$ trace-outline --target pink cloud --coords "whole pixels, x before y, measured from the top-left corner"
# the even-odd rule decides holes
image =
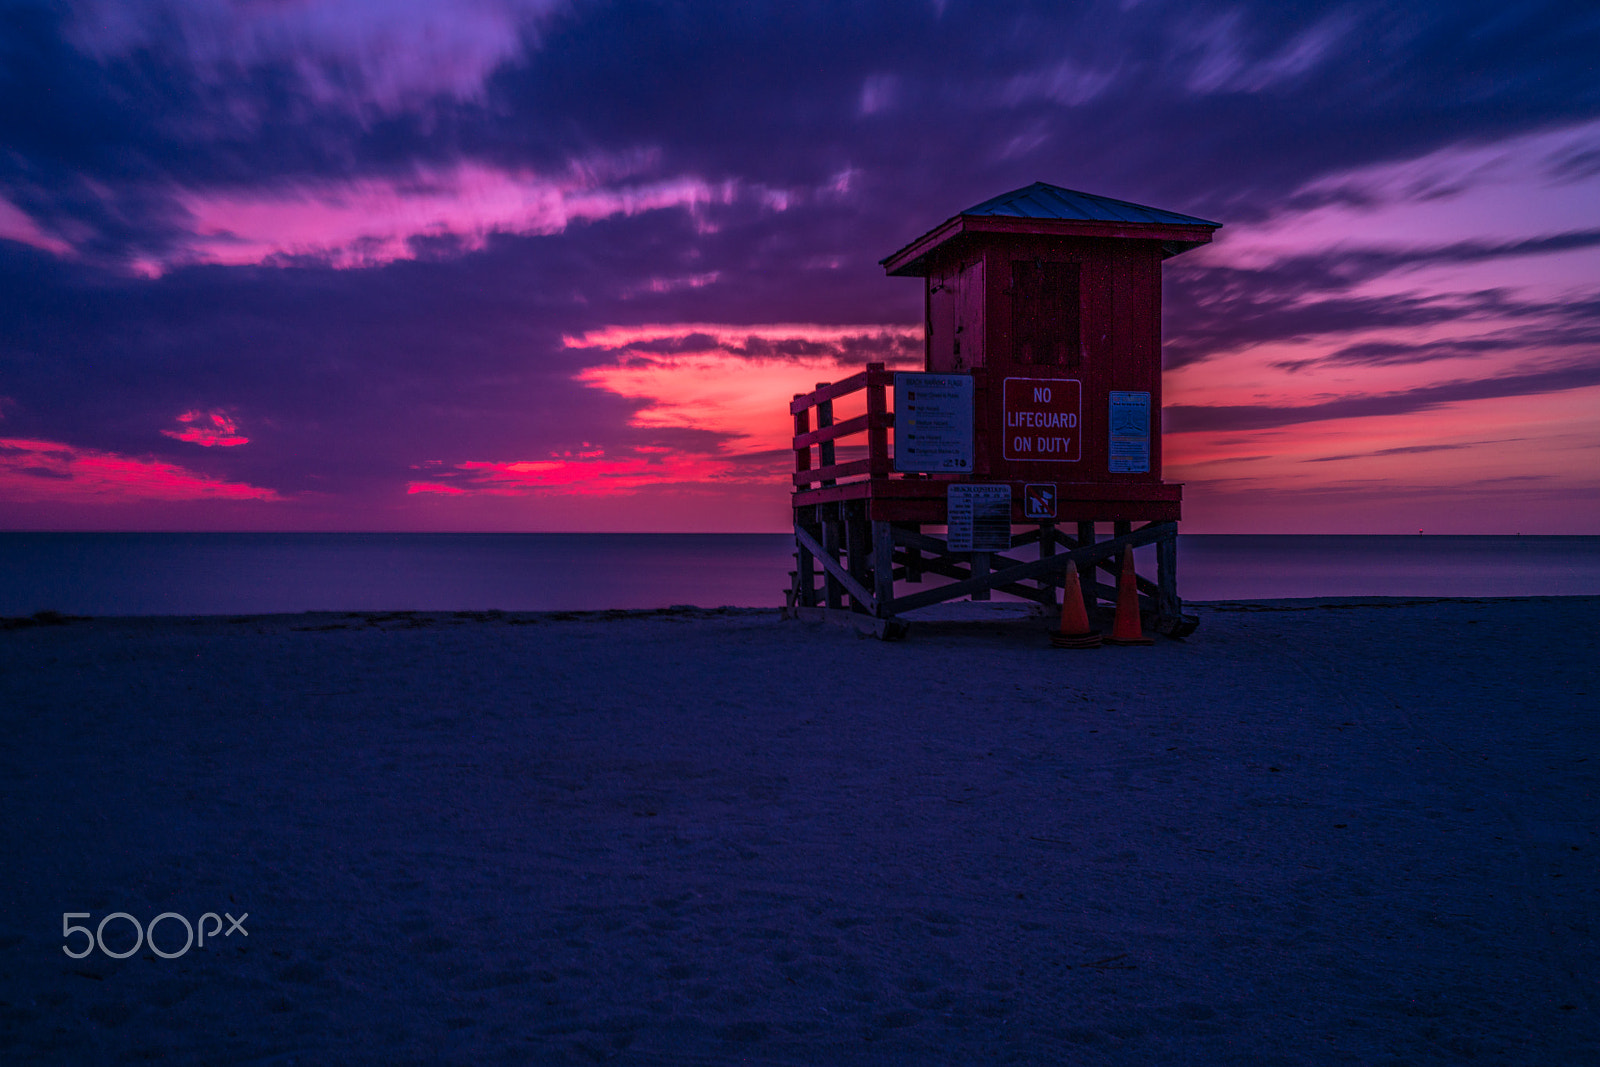
[[[185,192],[178,197],[192,216],[193,235],[181,260],[228,265],[260,264],[278,257],[318,257],[342,268],[357,268],[414,258],[411,242],[417,238],[452,238],[468,249],[481,249],[493,234],[548,234],[562,231],[573,222],[729,201],[736,195],[732,184],[713,185],[691,176],[628,186],[626,176],[641,169],[649,159],[620,158],[574,162],[568,174],[551,176],[466,163],[445,169],[424,169],[407,178],[382,177],[233,192]],[[662,280],[664,289],[707,284],[712,278],[700,276],[686,280]]]
[[[0,239],[10,240],[29,245],[59,255],[66,255],[72,252],[71,246],[58,238],[45,233],[31,217],[4,198],[0,198]]]
[[[34,439],[0,438],[0,498],[12,503],[92,503],[165,502],[207,500],[281,500],[280,494],[271,489],[212,478],[173,464]]]
[[[162,430],[162,435],[207,447],[233,447],[247,444],[249,439],[237,433],[236,425],[225,413],[219,410],[204,412],[192,410],[177,416],[177,421],[185,425],[184,430]]]

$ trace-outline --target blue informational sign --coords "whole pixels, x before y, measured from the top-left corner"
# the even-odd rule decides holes
[[[1144,473],[1150,471],[1150,393],[1139,391],[1110,391],[1109,396],[1109,433],[1108,470],[1113,473]]]

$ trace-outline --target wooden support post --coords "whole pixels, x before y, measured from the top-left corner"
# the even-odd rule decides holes
[[[842,521],[838,518],[839,504],[819,506],[822,529],[822,546],[827,557],[837,563],[839,559]],[[842,608],[843,587],[829,567],[826,572],[824,581],[826,606],[831,609]]]
[[[971,557],[971,574],[974,579],[987,578],[991,571],[991,554],[987,552],[972,552]],[[975,601],[986,601],[991,599],[991,590],[987,588],[981,588],[972,592],[971,599]]]
[[[894,585],[893,572],[894,542],[889,522],[873,520],[870,527],[873,556],[873,587],[875,599],[875,615],[881,618],[889,614],[888,606],[893,600]]]
[[[1095,567],[1093,563],[1083,564],[1078,565],[1080,585],[1087,608],[1093,609],[1098,601],[1095,580]],[[1077,549],[1092,546],[1096,541],[1095,524],[1091,521],[1078,521],[1077,526]]]
[[[804,606],[817,606],[815,562],[810,552],[803,547],[800,547],[797,581],[799,593],[798,603]]]
[[[817,412],[817,429],[823,429],[834,425],[832,399],[819,402],[816,406]],[[830,440],[818,444],[819,467],[825,468],[835,465],[835,443]],[[821,481],[821,486],[831,486],[837,484],[835,479],[826,479]],[[816,388],[821,389],[832,383],[819,382]]]
[[[868,424],[868,454],[871,478],[888,477],[891,472],[888,441],[886,385],[881,380],[873,381],[874,375],[884,372],[884,363],[868,363],[867,368],[869,382],[866,393]]]
[[[1157,542],[1157,610],[1159,615],[1175,619],[1181,615],[1181,604],[1177,592],[1177,537],[1175,526],[1174,531]]]
[[[793,415],[793,430],[797,439],[810,431],[810,409],[804,409]],[[811,454],[810,445],[794,448],[795,468],[796,472],[811,470]],[[793,400],[800,400],[803,394],[795,394]]]
[[[871,526],[865,517],[862,502],[852,501],[840,506],[844,510],[845,538],[848,573],[864,587],[870,586],[872,561]],[[870,604],[854,603],[855,607],[870,611]]]
[[[1056,531],[1053,523],[1044,523],[1039,526],[1040,559],[1055,555],[1056,541]],[[1055,587],[1059,580],[1054,571],[1039,578],[1039,584],[1046,597],[1046,603],[1052,605],[1056,604]]]
[[[813,607],[817,605],[816,574],[816,559],[797,535],[796,544],[798,557],[797,580],[799,591],[798,603],[802,606]],[[815,524],[815,508],[800,509],[809,515],[796,514],[796,528],[797,532],[803,529],[815,540],[821,532]]]
[[[816,606],[815,578],[815,569],[812,555],[796,536],[796,547],[795,604],[802,606]],[[793,415],[793,429],[796,439],[810,431],[810,409],[803,409]],[[811,469],[811,448],[807,445],[794,449],[795,471],[800,472]],[[795,528],[799,532],[803,521],[802,511],[814,512],[814,509],[797,509],[794,516]],[[794,394],[792,400],[799,401],[803,394]]]
[[[921,583],[923,574],[922,561],[922,551],[919,546],[912,545],[905,548],[907,561],[905,580],[909,583]],[[921,523],[901,524],[913,534],[920,533]]]

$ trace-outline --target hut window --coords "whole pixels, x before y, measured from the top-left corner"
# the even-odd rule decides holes
[[[1080,287],[1079,264],[1033,260],[1016,260],[1012,262],[1012,330],[1014,362],[1021,365],[1044,365],[1074,368],[1080,365],[1079,324]]]

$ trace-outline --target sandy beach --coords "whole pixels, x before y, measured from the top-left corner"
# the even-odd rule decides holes
[[[124,618],[13,627],[0,632],[0,1059],[8,1063],[1291,1064],[1582,1064],[1600,1047],[1600,597],[1192,604],[1200,629],[1149,648],[1050,649],[1044,620],[921,623],[899,644],[782,618],[774,610]],[[179,955],[186,928],[165,919],[150,944],[117,960],[67,922],[94,930],[108,914],[248,917]],[[123,917],[103,927],[105,949],[133,943]]]

